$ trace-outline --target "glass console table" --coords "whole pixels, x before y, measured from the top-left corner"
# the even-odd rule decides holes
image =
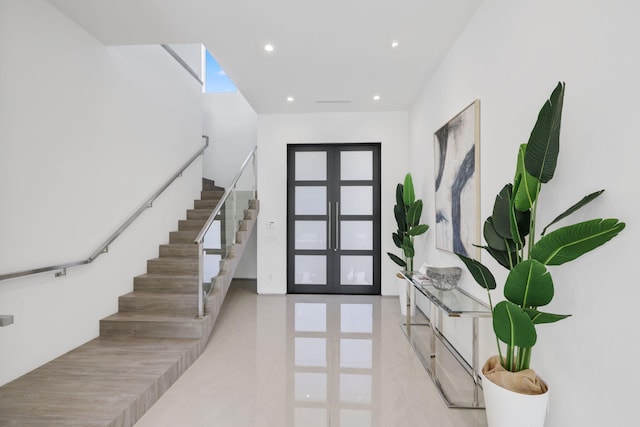
[[[479,391],[478,342],[478,326],[479,318],[490,318],[491,314],[489,306],[459,288],[445,291],[437,289],[423,276],[416,274],[401,273],[406,280],[407,304],[407,314],[406,323],[402,324],[403,330],[409,341],[448,407],[455,408],[469,408],[476,409],[485,407]],[[471,365],[467,362],[441,332],[443,315],[453,318],[471,318],[472,324],[472,346]],[[416,291],[420,292],[430,303],[430,311],[425,323],[418,322],[415,295]],[[443,382],[448,382],[451,388],[456,388],[459,394],[469,393],[472,397],[458,400],[450,397],[448,392],[443,386]],[[436,338],[457,362],[447,364],[442,360],[436,360],[443,358],[443,352],[436,352]],[[456,376],[451,371],[463,367],[463,375]],[[425,331],[425,326],[430,327]]]

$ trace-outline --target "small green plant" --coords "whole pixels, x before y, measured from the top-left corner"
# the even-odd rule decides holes
[[[490,291],[496,288],[496,281],[489,269],[476,260],[459,255],[478,284],[487,290],[493,315],[493,327],[496,337],[501,364],[505,369],[514,372],[529,368],[532,349],[537,340],[536,325],[558,321],[570,316],[539,311],[539,307],[549,304],[554,296],[554,284],[547,266],[560,265],[573,260],[611,240],[625,228],[625,224],[617,219],[595,219],[563,227],[547,234],[547,229],[598,197],[604,190],[590,194],[566,210],[545,227],[536,240],[536,215],[541,187],[552,179],[555,171],[559,150],[559,138],[565,83],[559,83],[542,108],[527,144],[520,145],[514,182],[505,185],[496,198],[492,214],[485,222],[483,232],[486,244],[483,248],[502,266],[509,270],[504,287],[505,300],[493,306]],[[507,346],[503,354],[500,342]]]
[[[423,203],[421,199],[416,199],[411,173],[407,173],[404,179],[404,184],[398,184],[396,188],[396,203],[394,207],[394,214],[397,224],[398,230],[392,234],[393,242],[398,248],[402,250],[402,259],[394,254],[387,252],[388,256],[397,264],[409,272],[413,272],[413,259],[415,255],[414,242],[414,237],[426,233],[429,228],[427,224],[419,224],[423,207]]]

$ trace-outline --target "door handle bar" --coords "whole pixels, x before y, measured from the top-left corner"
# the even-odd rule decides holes
[[[328,202],[328,248],[329,250],[333,248],[332,241],[332,202]]]
[[[335,238],[334,251],[337,251],[339,248],[340,239],[339,235],[340,231],[339,207],[340,203],[336,201],[336,210],[335,214],[336,220],[336,233]]]

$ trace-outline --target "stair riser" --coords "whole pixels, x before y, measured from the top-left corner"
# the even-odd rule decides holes
[[[132,336],[162,338],[191,338],[195,339],[202,338],[203,330],[201,323],[188,322],[168,322],[170,321],[156,322],[126,321],[113,321],[106,319],[100,320],[100,335],[105,336]]]
[[[206,219],[202,219],[198,220],[180,220],[178,223],[178,231],[199,231],[203,227],[206,222]]]
[[[194,203],[194,209],[214,209],[217,205],[219,201],[219,199],[207,199],[203,200],[195,200]]]
[[[119,312],[132,312],[152,314],[181,315],[187,316],[191,315],[195,317],[197,313],[198,306],[197,295],[193,295],[192,298],[185,299],[184,297],[178,299],[174,295],[164,298],[147,298],[131,296],[123,296],[119,298]]]
[[[224,194],[224,191],[220,190],[213,190],[209,191],[201,191],[201,200],[220,199],[221,199]]]
[[[151,274],[184,274],[195,275],[199,274],[199,267],[197,259],[186,258],[182,260],[178,260],[163,258],[165,259],[155,259],[147,261],[147,272]]]
[[[178,293],[189,294],[197,294],[198,290],[198,280],[197,276],[192,279],[173,276],[175,277],[169,276],[163,278],[159,277],[148,277],[141,276],[134,278],[134,291],[139,291],[161,293],[170,293],[174,294]]]
[[[163,245],[160,246],[159,253],[160,257],[173,257],[198,258],[198,245],[192,242],[185,244]]]
[[[211,214],[213,210],[214,209],[190,209],[192,210],[187,210],[187,219],[189,220],[208,219]]]
[[[197,237],[198,231],[176,231],[170,232],[170,243],[193,243],[195,238]]]

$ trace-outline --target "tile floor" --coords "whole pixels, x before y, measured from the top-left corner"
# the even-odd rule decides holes
[[[484,410],[447,409],[399,326],[401,317],[397,298],[348,296],[258,296],[249,284],[240,282],[231,286],[207,348],[201,356],[156,404],[136,423],[135,427],[190,426],[240,427],[249,426],[280,427],[338,427],[395,427],[485,427],[486,423]]]

